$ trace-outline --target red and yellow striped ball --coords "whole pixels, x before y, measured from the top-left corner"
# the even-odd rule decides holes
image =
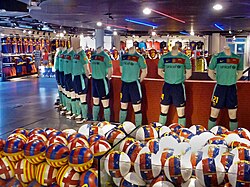
[[[173,156],[174,152],[174,150],[170,149],[166,149],[162,151],[161,154],[161,162],[162,168],[165,166],[166,160],[172,156]]]
[[[109,175],[113,177],[118,178],[124,177],[127,173],[129,173],[131,167],[131,163],[130,159],[126,153],[117,151],[112,151],[114,152],[109,153],[105,159],[104,163],[104,167],[106,171],[108,174]]]
[[[151,180],[157,177],[160,173],[162,169],[160,161],[161,160],[157,158],[155,154],[148,152],[143,152],[138,155],[134,163],[134,167],[135,171],[142,179],[147,180]],[[146,147],[142,149],[147,149]]]
[[[184,128],[185,127],[180,124],[176,123],[173,123],[168,126],[171,130],[172,131],[177,133],[178,132],[180,128]]]
[[[18,161],[15,166],[15,176],[20,182],[24,183],[28,183],[34,180],[35,178],[36,166],[32,164],[26,159],[21,159],[23,160]]]
[[[6,157],[2,157],[1,159],[0,157],[0,178],[6,180],[8,180],[14,177],[15,173],[14,167],[15,169],[15,163],[11,161]]]
[[[79,186],[82,187],[97,187],[98,185],[98,171],[95,169],[89,169],[89,170],[84,172],[84,173],[81,174],[80,178],[80,182]]]
[[[29,131],[23,128],[18,128],[14,130],[14,132],[13,130],[11,134],[16,133],[20,133],[24,135],[24,136],[28,136]]]
[[[56,178],[57,184],[61,187],[75,187],[79,184],[80,174],[74,170],[71,166],[66,165],[62,167],[61,167],[58,172]]]
[[[167,187],[174,187],[174,185],[172,183],[168,182],[168,180],[166,176],[165,175],[161,175],[151,181],[151,182],[149,187],[164,187],[162,186]]]
[[[92,147],[91,145],[90,149],[94,155],[94,157],[98,157],[103,155],[104,154],[110,149],[111,149],[111,147],[109,143],[103,140],[100,140],[92,144]]]
[[[109,143],[111,144],[115,144],[119,142],[121,140],[126,136],[121,130],[117,129],[114,129],[112,130],[106,134],[106,138]]]
[[[48,140],[53,137],[61,136],[65,138],[66,138],[66,133],[64,133],[60,131],[54,131],[50,132],[47,136]]]
[[[78,147],[84,147],[89,148],[90,147],[88,141],[83,138],[77,138],[73,139],[70,143],[69,141],[69,144],[67,145],[70,151],[75,148]]]
[[[29,142],[36,140],[40,140],[46,142],[47,142],[48,139],[47,138],[44,134],[31,134],[33,135],[29,136],[28,141]]]
[[[47,143],[47,147],[48,146],[54,143],[58,143],[63,144],[67,146],[68,144],[68,142],[66,138],[62,136],[58,135],[60,136],[54,136],[48,139]]]
[[[195,172],[196,176],[198,179],[199,183],[203,186],[218,186],[223,182],[225,175],[225,171],[224,167],[221,162],[217,159],[211,158],[204,158],[197,164]]]
[[[88,138],[88,142],[90,146],[94,143],[99,140],[105,140],[106,142],[106,138],[105,137],[101,135],[95,134],[96,135],[92,135]]]
[[[28,138],[24,135],[20,133],[13,133],[9,135],[7,139],[18,138],[22,139],[26,142],[27,142]]]
[[[178,133],[180,138],[183,139],[189,139],[190,140],[194,135],[192,131],[187,128],[183,128],[179,129]]]
[[[40,163],[37,167],[36,171],[36,175],[35,177],[37,182],[42,185],[46,186],[50,186],[52,184],[56,182],[56,177],[58,170],[55,168],[51,166],[47,163],[45,162]]]
[[[94,134],[98,134],[103,135],[102,129],[100,127],[92,125],[93,124],[85,124],[83,125],[79,128],[78,133],[80,133],[86,136],[87,137],[89,137]]]
[[[151,139],[153,140],[149,140],[146,145],[149,149],[150,151],[151,152],[155,154],[159,151],[159,141],[156,139]]]
[[[179,156],[173,155],[166,160],[164,167],[164,172],[167,178],[177,186],[179,186],[184,182],[191,178],[192,172],[192,164],[186,160],[181,159],[181,157]],[[183,169],[184,168],[186,169]]]
[[[30,131],[28,135],[28,137],[29,137],[34,134],[43,134],[46,138],[47,136],[47,134],[44,129],[40,128],[35,128],[31,130]]]
[[[209,144],[220,145],[227,146],[227,143],[223,137],[219,136],[215,136],[215,137],[210,138],[207,143]]]
[[[229,181],[232,186],[235,187],[235,186],[240,187],[249,187],[250,185],[250,174],[249,176],[250,170],[250,162],[248,161],[241,161],[231,164],[233,165],[229,168],[228,175]]]
[[[127,148],[133,143],[136,141],[134,138],[129,138],[129,137],[125,139],[121,142],[120,147],[120,149],[119,150],[123,152],[126,152]]]
[[[215,126],[211,129],[210,130],[213,134],[218,135],[227,134],[228,130],[226,127],[220,126]]]
[[[244,138],[250,140],[250,133],[247,129],[243,128],[238,128],[235,130],[233,131],[235,132],[242,138]]]
[[[55,143],[51,145],[46,149],[46,160],[48,163],[50,165],[54,167],[61,167],[67,164],[68,160],[69,152],[70,152],[67,146],[64,145],[59,143]]]
[[[230,152],[235,155],[235,159],[242,160],[250,161],[250,148],[240,147],[238,147],[234,149]]]
[[[22,181],[17,180],[19,179],[13,178],[9,181],[8,182],[5,187],[26,187],[27,185],[23,183],[20,182]]]
[[[55,183],[51,185],[49,186],[51,187],[61,187],[57,184]]]
[[[152,139],[158,138],[158,134],[154,127],[151,125],[145,125],[141,127],[137,130],[136,135],[136,139],[138,139],[140,141],[148,141]]]
[[[82,138],[86,140],[87,141],[88,140],[85,135],[84,135],[80,133],[73,133],[73,134],[68,136],[67,140],[69,141],[67,142],[71,142],[73,139],[78,138]]]
[[[47,135],[51,133],[53,131],[59,131],[53,128],[45,128],[44,131],[45,131]]]
[[[206,128],[204,126],[200,125],[193,125],[188,129],[190,130],[194,133],[193,134],[197,135],[201,134],[201,133],[206,131]]]
[[[83,147],[76,147],[78,148],[74,148],[70,153],[69,158],[69,164],[74,170],[78,172],[82,172],[87,170],[92,166],[93,162],[94,156],[92,152],[89,148]]]
[[[6,141],[5,140],[0,138],[0,159],[3,155],[3,149],[5,145]]]
[[[70,135],[71,135],[75,133],[77,133],[77,131],[73,129],[64,129],[63,131],[62,129],[62,134],[63,132],[66,136],[67,139]]]
[[[16,162],[17,161],[22,160],[20,159],[24,158],[24,154],[23,150],[25,143],[26,142],[22,139],[13,137],[13,138],[8,139],[6,142],[4,149],[4,155],[8,157],[10,161]]]
[[[136,159],[139,153],[144,146],[144,145],[139,142],[135,142],[133,143],[127,148],[126,152],[129,157],[131,161],[132,166],[133,166]]]
[[[45,152],[47,147],[45,142],[40,140],[35,140],[30,142],[29,142],[25,144],[24,149],[24,155],[27,160],[31,163],[33,164],[37,164],[43,162],[45,159]]]

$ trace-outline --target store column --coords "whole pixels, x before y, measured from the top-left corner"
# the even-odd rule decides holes
[[[118,35],[114,35],[113,38],[113,42],[115,47],[119,52],[120,48],[120,36]]]
[[[96,29],[95,32],[95,44],[96,48],[101,46],[104,47],[104,30],[102,29]]]
[[[211,48],[212,55],[213,54],[215,54],[220,52],[220,33],[212,33],[212,40],[211,45],[212,43]]]

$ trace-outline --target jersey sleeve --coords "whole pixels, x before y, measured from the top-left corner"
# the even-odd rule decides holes
[[[192,69],[191,62],[191,61],[188,56],[185,56],[185,68],[188,69]]]
[[[138,61],[140,69],[144,69],[148,67],[147,66],[145,58],[142,56],[140,56],[139,61]]]
[[[112,62],[111,58],[107,55],[105,55],[105,64],[107,68],[113,67],[112,66]]]
[[[239,58],[239,63],[237,67],[238,72],[239,71],[243,71],[243,62],[242,58]]]
[[[162,56],[159,61],[158,64],[158,68],[163,69],[164,69],[164,65],[163,56]]]
[[[209,68],[209,69],[214,70],[215,70],[217,62],[217,59],[214,55],[210,61]]]
[[[83,52],[82,55],[82,63],[83,65],[88,64],[88,59],[85,52]]]

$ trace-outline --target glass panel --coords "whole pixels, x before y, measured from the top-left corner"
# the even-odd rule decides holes
[[[244,54],[245,46],[245,44],[237,44],[237,54],[240,54],[238,55],[243,54]]]
[[[235,44],[231,44],[233,43],[227,45],[229,46],[232,53],[235,53]]]

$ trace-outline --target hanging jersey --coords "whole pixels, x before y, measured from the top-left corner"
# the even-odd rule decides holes
[[[155,43],[154,41],[154,49],[158,50],[159,52],[160,48],[160,42],[156,41]]]
[[[165,82],[169,83],[170,84],[179,84],[184,82],[185,80],[185,69],[191,69],[191,64],[190,59],[186,55],[182,53],[178,53],[178,55],[174,56],[169,52],[161,57],[158,64],[158,68],[163,69],[165,70],[164,77]]]
[[[147,47],[146,43],[144,42],[140,42],[139,44],[139,48],[142,49],[144,49],[144,51]]]
[[[228,56],[223,52],[222,52],[213,56],[210,62],[209,69],[214,70],[216,70],[216,78],[217,84],[222,85],[231,85],[236,84],[237,78],[237,71],[242,71],[243,69],[243,62],[241,58],[237,55],[233,53],[229,56]]]
[[[196,48],[196,42],[192,41],[191,43],[190,41],[190,48],[191,50],[195,50]]]
[[[135,47],[139,47],[139,42],[135,41],[133,43],[134,48]]]
[[[120,65],[122,68],[122,78],[121,76],[122,81],[129,83],[129,82],[133,82],[138,80],[140,75],[140,69],[144,69],[147,68],[146,62],[143,56],[136,52],[133,54],[129,54],[127,53],[122,56],[120,60]]]
[[[54,66],[55,70],[59,70],[59,62],[60,56],[62,53],[61,49],[60,51],[59,49],[58,54],[57,52],[54,58]]]
[[[102,52],[95,54],[94,53],[91,57],[90,63],[92,70],[92,77],[95,79],[104,79],[106,76],[108,72],[108,68],[112,67],[112,62],[108,54],[103,51]]]
[[[85,50],[81,50],[80,52],[74,54],[72,69],[72,75],[76,76],[77,75],[81,75],[85,74],[85,72],[84,65],[87,64],[88,64],[88,60],[85,52],[83,51]]]
[[[166,47],[167,47],[167,43],[164,41],[163,40],[160,44],[160,48],[163,49]]]
[[[197,49],[202,49],[204,44],[204,43],[200,41],[196,43],[197,47]]]
[[[148,55],[149,59],[157,59],[158,58],[157,51],[155,49],[151,49],[151,51],[150,49]]]
[[[59,70],[60,72],[64,72],[64,61],[65,55],[67,52],[67,50],[64,51],[63,50],[59,57]]]
[[[182,48],[182,42],[178,41],[174,43],[176,44],[175,45],[180,49]]]
[[[74,53],[75,54],[73,50],[68,53],[69,52],[67,52],[64,57],[64,72],[65,76],[67,74],[71,74],[72,72],[72,65],[73,63],[72,62],[74,57]]]

